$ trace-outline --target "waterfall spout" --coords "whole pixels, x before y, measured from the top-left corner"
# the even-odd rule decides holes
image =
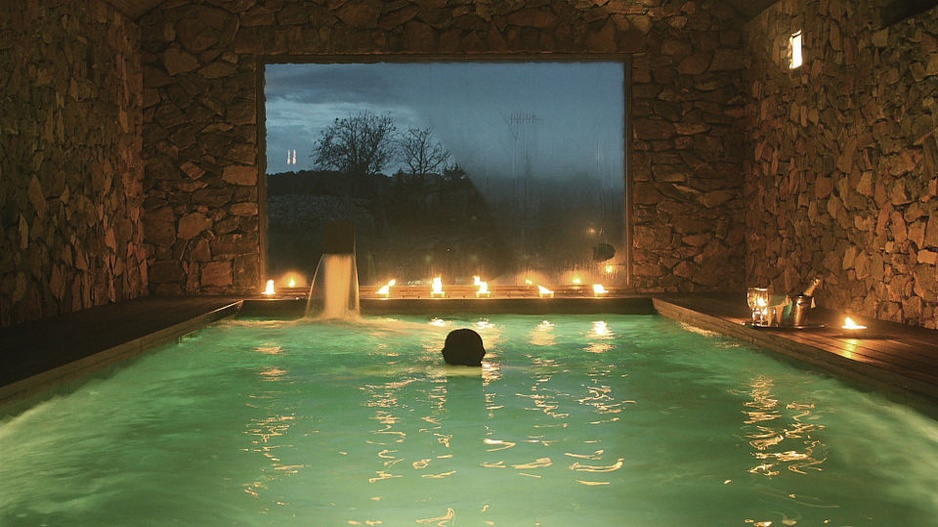
[[[324,233],[324,252],[314,275],[309,294],[305,317],[321,319],[350,319],[359,317],[359,283],[357,270],[353,224],[344,222],[327,223]]]

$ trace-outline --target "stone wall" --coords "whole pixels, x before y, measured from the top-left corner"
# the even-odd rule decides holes
[[[630,160],[633,242],[633,277],[639,292],[731,290],[744,288],[745,236],[742,168],[748,150],[743,118],[748,100],[741,73],[746,61],[738,24],[720,3],[696,2],[664,3],[667,7],[653,9],[652,29],[646,36],[646,52],[634,57],[632,75],[632,150]]]
[[[142,71],[138,56],[139,29],[101,1],[44,0],[40,2],[5,2],[0,20],[0,131],[0,325],[6,326],[147,294],[147,268],[141,221],[143,168],[140,162],[142,143]]]
[[[877,2],[783,0],[747,25],[747,46],[751,51],[750,82],[754,101],[749,108],[749,133],[755,147],[747,171],[747,272],[751,283],[771,284],[782,292],[797,290],[815,275],[824,279],[816,295],[821,305],[883,319],[934,328],[938,325],[938,130],[938,10],[934,9],[885,28],[878,21]],[[803,31],[805,66],[790,72],[787,66],[788,36],[799,29]]]
[[[259,164],[259,85],[263,61],[319,60],[356,61],[377,55],[421,59],[510,58],[635,59],[633,74],[634,149],[629,160],[634,226],[634,283],[642,291],[683,290],[741,287],[744,261],[741,199],[744,137],[740,128],[743,55],[739,19],[719,1],[611,0],[435,0],[359,1],[208,0],[167,2],[141,19],[145,87],[146,241],[150,250],[150,287],[156,294],[240,293],[256,291],[263,279],[263,166]]]

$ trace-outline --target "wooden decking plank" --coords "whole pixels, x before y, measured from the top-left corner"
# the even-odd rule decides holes
[[[897,363],[924,366],[938,366],[938,355],[934,354],[933,350],[929,351],[929,347],[934,348],[934,346],[927,346],[920,343],[910,343],[893,336],[888,337],[875,335],[865,338],[851,338],[843,337],[837,330],[827,330],[829,331],[805,332],[792,335],[792,339],[824,347],[832,351],[836,349],[845,350],[853,354],[868,356],[885,356],[894,359]]]
[[[882,367],[889,368],[894,367],[911,370],[931,366],[928,362],[900,351],[883,349],[882,344],[837,342],[836,338],[820,334],[810,338],[792,336],[792,340],[817,347],[826,351],[857,360],[864,359],[868,362],[878,362]]]

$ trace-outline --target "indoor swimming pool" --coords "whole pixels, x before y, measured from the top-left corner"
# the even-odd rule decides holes
[[[501,315],[485,317],[368,317],[353,321],[226,320],[99,375],[70,390],[0,419],[0,525],[148,525],[559,526],[582,525],[635,526],[806,526],[927,525],[938,515],[938,423],[909,408],[723,336],[654,315]],[[482,335],[487,352],[482,368],[445,366],[439,353],[448,331],[469,327]]]

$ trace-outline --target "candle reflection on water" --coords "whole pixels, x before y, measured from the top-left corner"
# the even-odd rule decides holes
[[[593,321],[590,330],[586,335],[588,339],[597,339],[590,342],[586,348],[584,348],[587,352],[600,354],[608,352],[616,348],[612,342],[615,337],[615,335],[604,319],[597,321]]]
[[[749,393],[751,400],[744,403],[747,419],[743,422],[747,425],[749,445],[755,449],[751,455],[760,462],[749,469],[749,473],[771,477],[778,476],[782,467],[799,474],[805,474],[807,470],[821,470],[820,466],[827,460],[826,445],[815,437],[815,433],[825,430],[825,426],[817,421],[818,417],[811,412],[816,408],[814,404],[809,402],[791,401],[781,408],[777,397],[773,392],[776,382],[769,377],[758,376],[751,381]],[[791,422],[783,423],[773,426],[772,423],[786,416],[790,415]]]
[[[532,345],[539,346],[551,346],[556,344],[556,337],[553,331],[555,327],[555,325],[545,319],[532,330],[529,341]]]

